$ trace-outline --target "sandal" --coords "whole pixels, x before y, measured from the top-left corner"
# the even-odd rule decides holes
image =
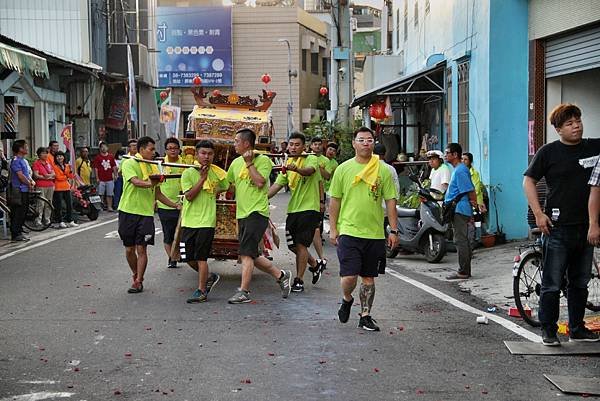
[[[127,292],[131,294],[135,293],[139,293],[143,292],[143,286],[142,281],[140,281],[136,279],[132,285],[127,291]]]

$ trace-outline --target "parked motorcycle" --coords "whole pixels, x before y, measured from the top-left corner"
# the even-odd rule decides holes
[[[82,185],[72,192],[73,205],[73,209],[81,215],[86,215],[91,222],[98,218],[99,212],[102,208],[102,204],[101,197],[96,194],[96,188],[92,185]]]
[[[395,258],[400,251],[425,255],[427,261],[431,263],[439,263],[446,254],[446,231],[449,229],[447,224],[442,224],[442,208],[439,201],[443,200],[443,193],[434,189],[424,188],[417,176],[409,176],[415,182],[419,188],[418,192],[420,203],[420,207],[416,209],[406,208],[397,206],[399,239],[398,245],[393,249],[386,247],[386,256],[389,258]],[[388,223],[385,230],[389,233],[390,227]]]

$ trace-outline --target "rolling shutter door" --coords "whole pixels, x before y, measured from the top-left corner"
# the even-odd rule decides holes
[[[600,26],[594,28],[549,40],[546,43],[545,66],[546,78],[554,77],[600,67]]]

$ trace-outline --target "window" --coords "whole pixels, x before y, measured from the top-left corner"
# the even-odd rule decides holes
[[[457,64],[458,78],[458,140],[465,151],[469,149],[469,61],[464,61]]]
[[[414,26],[417,27],[418,25],[419,17],[418,13],[419,14],[418,0],[415,0],[414,7]]]
[[[430,13],[430,0],[425,0],[425,15],[426,15]]]
[[[405,0],[404,7],[404,18],[403,22],[404,28],[404,41],[407,41],[408,37],[408,0]]]
[[[329,59],[327,58],[322,58],[322,76],[326,78],[327,78],[328,72]]]
[[[302,51],[302,71],[307,71],[307,51],[308,50],[304,49]]]
[[[319,75],[319,53],[311,53],[311,73]]]

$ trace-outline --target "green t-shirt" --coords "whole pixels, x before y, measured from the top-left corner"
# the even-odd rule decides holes
[[[121,164],[121,168],[123,179],[123,190],[119,205],[118,210],[128,213],[145,216],[154,216],[155,187],[147,188],[143,188],[137,187],[129,181],[135,177],[142,179],[143,175],[141,170],[140,163],[132,159],[125,159]]]
[[[318,160],[316,156],[312,155],[307,156],[302,167],[305,168],[311,167],[315,169],[315,173],[309,176],[301,176],[298,181],[297,185],[294,190],[290,188],[292,192],[291,198],[288,204],[288,213],[292,213],[310,210],[320,211],[319,189],[320,173],[318,166]],[[289,171],[286,175],[280,173],[277,177],[276,184],[283,186],[288,185],[288,177]]]
[[[389,169],[380,167],[378,173],[377,183],[373,189],[362,180],[354,186],[353,182],[355,177],[365,168],[366,164],[360,164],[353,158],[339,165],[333,176],[330,188],[330,196],[341,200],[341,206],[337,224],[339,234],[368,239],[385,239],[384,226],[384,210],[382,206],[382,200],[397,199],[396,189]]]
[[[335,170],[338,165],[338,163],[336,159],[328,159],[328,160],[325,166],[325,170],[330,174]],[[324,189],[327,194],[331,185],[332,175],[329,180],[325,180],[324,183]]]
[[[178,196],[181,192],[181,179],[169,178],[160,184],[160,189],[163,194],[172,201],[176,203],[178,202]],[[187,170],[183,168],[166,167],[164,172],[167,174],[182,174],[183,170]],[[168,206],[159,201],[157,203],[159,209],[160,208],[163,209],[174,210],[174,208]]]
[[[235,185],[236,211],[236,218],[241,219],[245,218],[255,211],[266,217],[269,217],[268,188],[269,177],[273,165],[269,157],[263,155],[259,155],[254,158],[253,163],[260,174],[265,180],[265,184],[262,189],[257,188],[249,175],[245,178],[240,178],[240,172],[245,166],[245,160],[240,156],[233,160],[228,170],[227,176],[227,180],[231,183]]]
[[[216,188],[213,194],[206,190],[202,189],[192,201],[188,201],[185,197],[182,212],[182,219],[181,226],[191,228],[216,227]],[[188,168],[183,173],[181,179],[181,187],[184,192],[190,190],[193,186],[197,184],[200,179],[200,172],[194,168]],[[208,179],[214,183],[218,183],[219,189],[227,189],[229,185],[228,181],[224,178],[223,180],[219,180],[216,174],[211,169],[208,174]]]

